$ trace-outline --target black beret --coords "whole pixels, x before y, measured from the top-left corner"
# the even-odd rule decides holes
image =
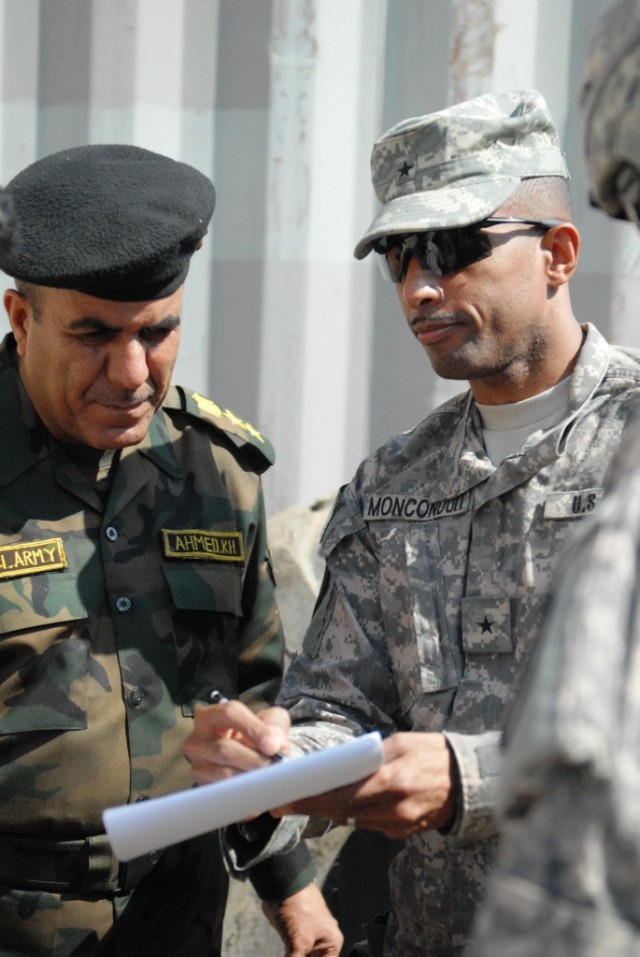
[[[15,176],[6,187],[20,228],[12,246],[0,265],[11,277],[39,285],[71,289],[109,300],[134,301],[157,299],[170,295],[185,281],[192,255],[206,233],[215,206],[215,190],[209,178],[191,166],[136,146],[111,144],[82,146],[54,153],[34,163]]]

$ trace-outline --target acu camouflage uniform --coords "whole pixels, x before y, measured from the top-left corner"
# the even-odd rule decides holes
[[[0,955],[88,954],[100,939],[100,955],[217,954],[227,883],[215,835],[167,850],[152,871],[156,855],[119,870],[106,845],[101,816],[104,808],[193,786],[181,745],[192,729],[193,701],[211,685],[258,708],[273,699],[281,678],[282,638],[269,561],[260,477],[272,460],[272,448],[257,432],[205,399],[180,388],[172,388],[141,444],[121,451],[106,500],[45,431],[22,388],[11,357],[12,336],[0,346],[0,418],[2,422],[0,477]],[[127,909],[114,931],[114,913]],[[126,890],[151,871],[130,896]]]
[[[462,954],[496,846],[495,800],[500,764],[500,731],[539,635],[562,548],[581,520],[593,511],[601,495],[605,468],[631,417],[637,413],[631,399],[640,394],[640,361],[629,352],[609,346],[595,328],[590,326],[571,380],[569,412],[561,423],[546,432],[535,433],[496,469],[483,450],[481,419],[469,392],[441,406],[413,430],[394,438],[361,465],[353,481],[342,490],[321,541],[328,571],[301,654],[289,667],[279,698],[293,718],[292,740],[302,751],[325,747],[378,727],[387,735],[397,731],[444,732],[453,750],[459,770],[458,814],[450,833],[425,831],[410,837],[390,868],[392,913],[385,940],[384,957],[450,957]],[[303,829],[305,819],[292,818],[281,825],[281,844]]]

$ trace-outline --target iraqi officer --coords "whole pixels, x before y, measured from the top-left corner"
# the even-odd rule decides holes
[[[267,546],[260,475],[273,462],[273,450],[260,432],[208,398],[171,383],[182,329],[182,294],[191,258],[202,243],[214,208],[215,190],[207,177],[189,165],[132,145],[99,145],[73,148],[45,157],[19,173],[6,187],[19,224],[18,236],[1,263],[16,284],[3,297],[11,328],[0,349],[0,952],[35,957],[40,954],[197,957],[219,956],[228,880],[214,833],[121,865],[112,855],[102,824],[103,809],[191,787],[190,771],[181,748],[193,725],[195,702],[212,685],[258,712],[271,704],[281,679],[283,643]],[[269,904],[291,954],[337,954],[341,938],[315,886],[307,852],[294,851],[252,871],[253,886]]]

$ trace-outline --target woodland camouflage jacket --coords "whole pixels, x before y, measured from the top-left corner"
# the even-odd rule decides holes
[[[172,388],[142,444],[122,451],[106,504],[62,449],[50,440],[23,391],[9,354],[9,336],[0,349],[0,798],[0,833],[84,835],[102,831],[101,811],[106,807],[193,786],[181,746],[192,725],[192,701],[214,685],[230,696],[240,695],[254,707],[273,699],[281,677],[282,637],[271,574],[259,474],[272,463],[272,447],[254,430],[208,400],[180,388]]]

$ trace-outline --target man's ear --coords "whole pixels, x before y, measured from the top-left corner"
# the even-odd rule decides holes
[[[24,357],[28,332],[29,321],[32,317],[32,309],[26,297],[14,289],[7,289],[4,294],[4,304],[5,308],[13,334],[17,344],[17,352],[20,357]]]
[[[553,227],[545,233],[542,239],[542,246],[549,254],[547,268],[548,284],[553,287],[558,287],[567,283],[576,271],[579,257],[580,243],[580,236],[578,231],[572,223],[566,222]]]

